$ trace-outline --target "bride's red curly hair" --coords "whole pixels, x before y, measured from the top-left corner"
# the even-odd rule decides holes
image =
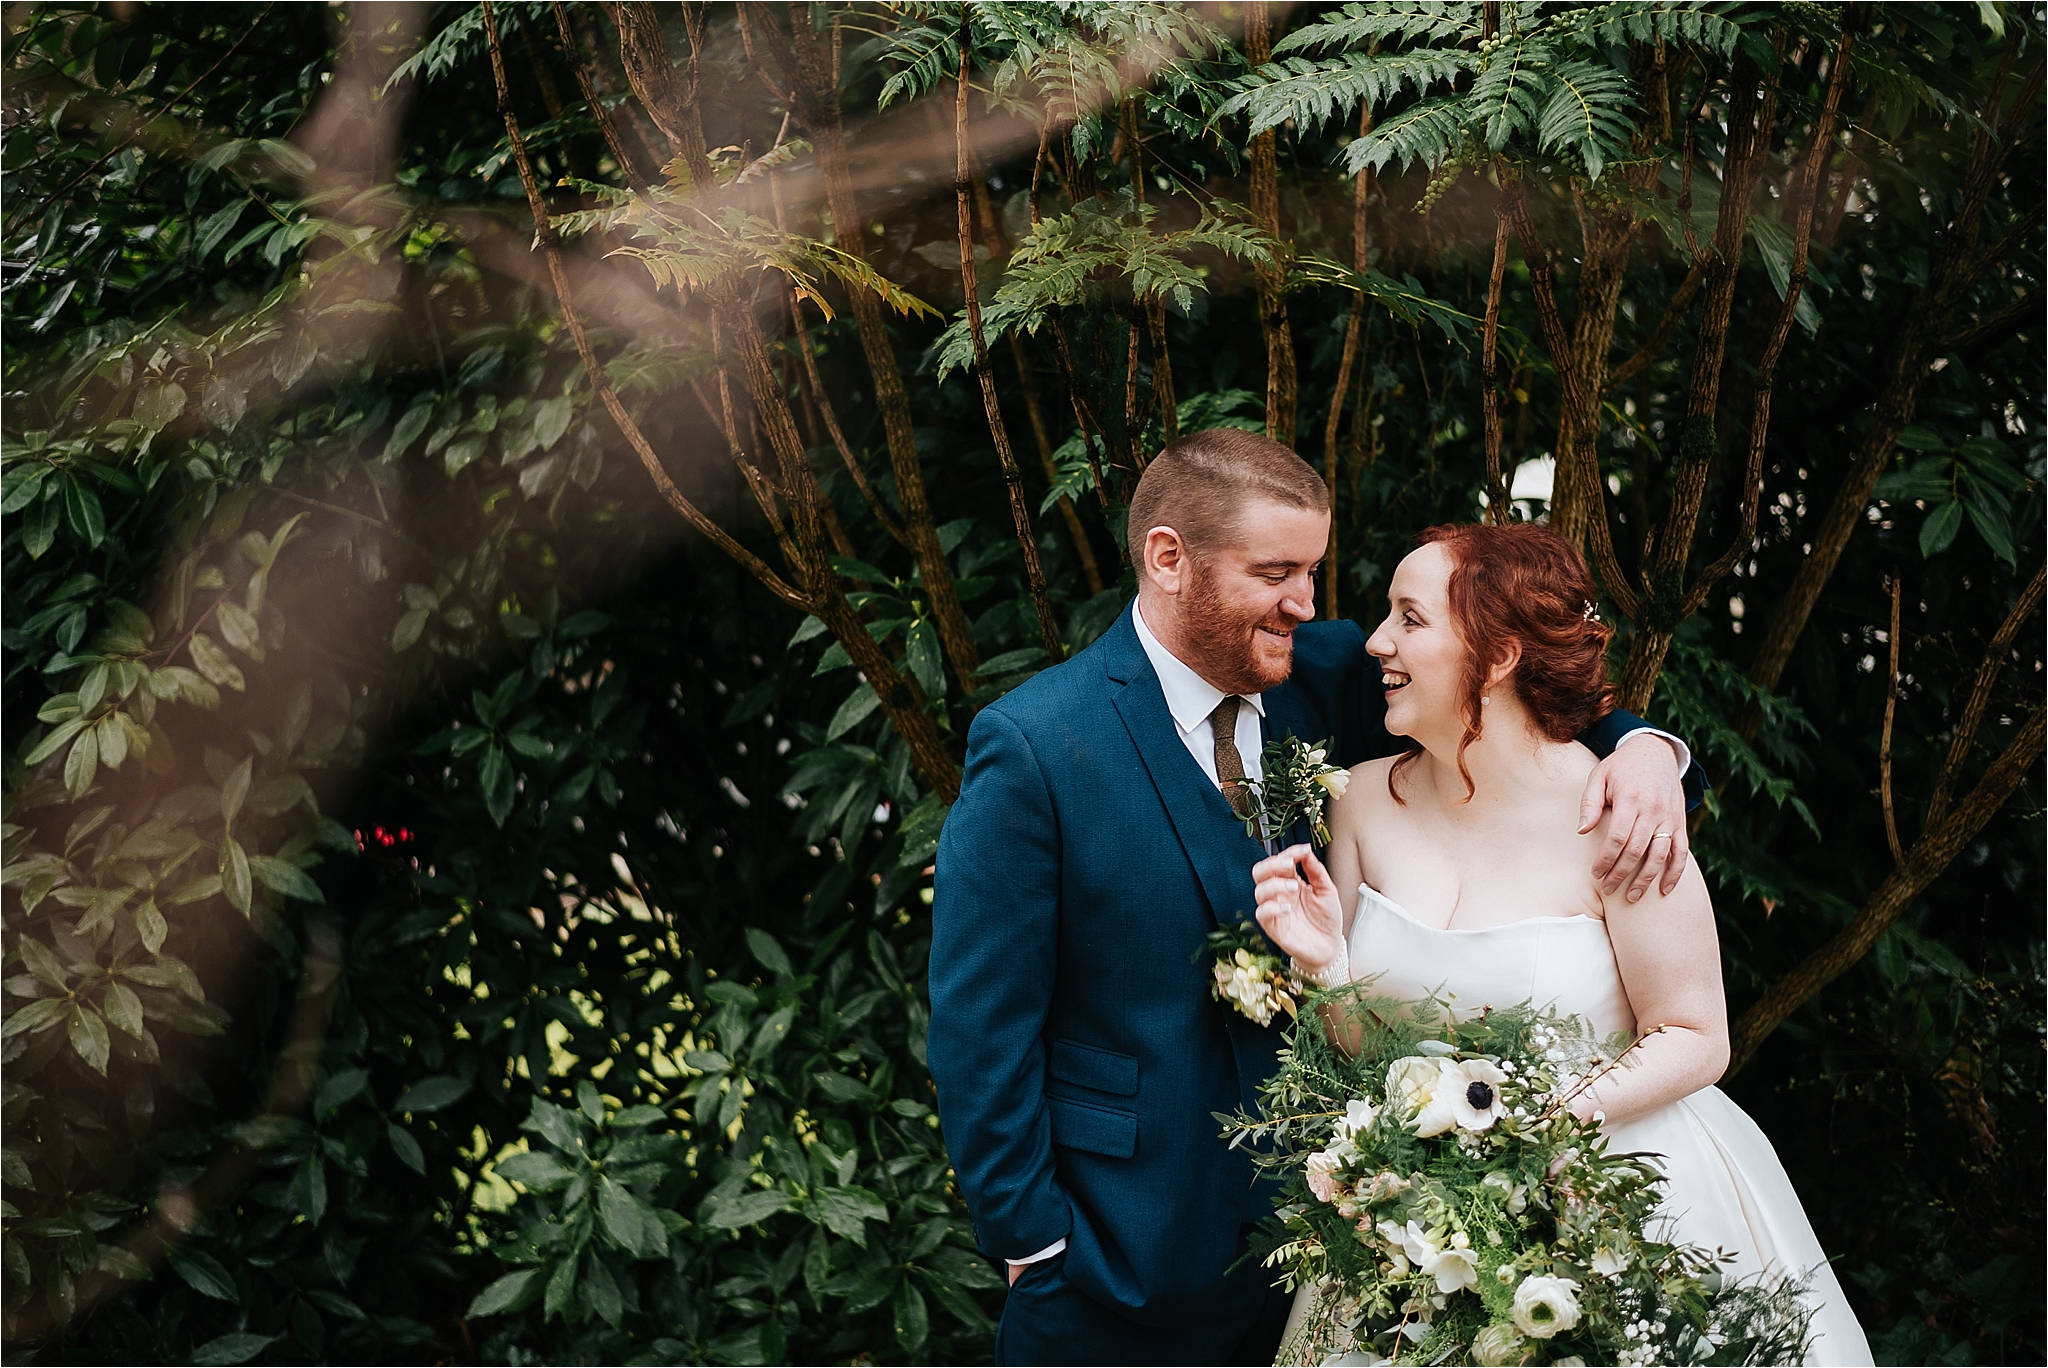
[[[1595,615],[1593,580],[1585,558],[1573,544],[1547,527],[1527,523],[1507,525],[1440,525],[1418,534],[1417,547],[1441,543],[1453,560],[1447,591],[1453,623],[1467,650],[1461,706],[1466,728],[1458,749],[1458,766],[1470,799],[1476,789],[1462,758],[1467,747],[1482,734],[1485,717],[1482,701],[1487,673],[1520,647],[1520,660],[1503,683],[1522,701],[1536,730],[1554,742],[1569,742],[1614,708],[1615,689],[1607,677],[1605,655],[1613,631]],[[1422,753],[1414,743],[1389,773],[1389,791],[1401,802],[1394,779]]]

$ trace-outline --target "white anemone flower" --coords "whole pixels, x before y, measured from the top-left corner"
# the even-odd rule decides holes
[[[1580,1322],[1580,1310],[1576,1294],[1579,1284],[1572,1279],[1548,1275],[1530,1275],[1516,1289],[1512,1306],[1512,1317],[1517,1327],[1534,1338],[1547,1339],[1572,1329]]]
[[[1414,1127],[1422,1138],[1440,1134],[1455,1127],[1474,1133],[1487,1130],[1506,1113],[1500,1088],[1510,1080],[1489,1060],[1475,1059],[1463,1061],[1442,1060],[1438,1062],[1439,1075],[1427,1104],[1419,1110]]]
[[[1389,1067],[1387,1079],[1387,1106],[1403,1116],[1411,1118],[1419,1113],[1430,1103],[1440,1075],[1438,1060],[1417,1055],[1395,1060]]]

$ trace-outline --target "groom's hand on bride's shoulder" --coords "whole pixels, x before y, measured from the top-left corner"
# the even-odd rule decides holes
[[[1666,896],[1676,888],[1689,858],[1684,787],[1675,749],[1657,737],[1647,736],[1633,744],[1621,744],[1592,771],[1582,800],[1580,833],[1592,831],[1611,808],[1611,819],[1591,872],[1605,894],[1612,894],[1627,886],[1627,902],[1637,902],[1655,882]]]

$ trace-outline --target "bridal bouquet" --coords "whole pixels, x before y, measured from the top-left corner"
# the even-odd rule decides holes
[[[1234,1144],[1250,1144],[1260,1166],[1282,1171],[1284,1203],[1253,1245],[1268,1267],[1285,1269],[1286,1285],[1316,1288],[1310,1312],[1281,1348],[1289,1364],[1782,1364],[1802,1361],[1809,1318],[1795,1283],[1723,1279],[1714,1252],[1658,1241],[1652,1222],[1663,1178],[1643,1156],[1610,1154],[1597,1126],[1574,1118],[1569,1103],[1634,1048],[1627,1041],[1596,1042],[1581,1019],[1519,1007],[1454,1022],[1437,1002],[1400,1003],[1351,990],[1318,997],[1356,1053],[1337,1050],[1317,1013],[1304,1014],[1261,1101],[1262,1116],[1221,1117]]]

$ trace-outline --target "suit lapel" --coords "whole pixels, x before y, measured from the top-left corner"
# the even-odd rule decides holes
[[[1310,724],[1301,691],[1290,682],[1268,691],[1262,696],[1265,707],[1263,738],[1266,744],[1292,736],[1311,746],[1329,738],[1310,734]],[[1310,837],[1305,823],[1298,822],[1280,839],[1283,846],[1307,841]]]
[[[1218,924],[1227,925],[1251,916],[1254,903],[1250,869],[1263,852],[1257,843],[1245,835],[1243,824],[1188,751],[1166,703],[1159,681],[1129,619],[1134,607],[1128,607],[1102,643],[1108,654],[1104,665],[1111,679],[1123,685],[1114,693],[1115,706],[1149,774],[1186,855],[1197,874]]]

